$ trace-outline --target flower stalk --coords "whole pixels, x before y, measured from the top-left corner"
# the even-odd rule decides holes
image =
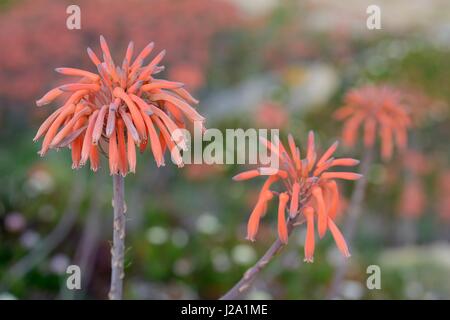
[[[124,191],[124,177],[118,173],[113,176],[113,206],[114,210],[113,231],[113,244],[111,250],[111,281],[109,295],[109,300],[121,300],[123,295],[124,264],[125,246],[125,232],[126,225]]]
[[[262,270],[276,257],[287,244],[278,238],[270,247],[266,252],[252,267],[247,270],[239,281],[227,292],[219,300],[235,300],[240,298],[242,294],[249,290],[254,281]],[[288,237],[295,227],[303,223],[305,220],[301,214],[294,219],[288,218],[286,223],[287,225],[287,231]]]

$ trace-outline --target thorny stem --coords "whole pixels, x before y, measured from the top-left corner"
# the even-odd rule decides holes
[[[109,299],[114,300],[122,300],[124,269],[125,238],[125,212],[124,189],[124,177],[119,174],[115,174],[113,177],[113,204],[114,210],[113,233],[113,245],[111,249],[111,283],[109,295]]]
[[[374,152],[372,147],[365,151],[361,164],[361,173],[363,177],[357,181],[350,201],[347,218],[344,223],[344,233],[348,246],[351,247],[353,241],[355,230],[361,211],[362,202],[363,202],[368,180],[367,178],[368,173],[373,161]],[[327,298],[331,299],[335,298],[339,291],[343,279],[346,273],[348,265],[348,259],[344,259],[338,266],[334,274],[334,276],[327,294]]]
[[[277,238],[277,239],[260,259],[256,263],[255,265],[250,268],[245,272],[243,276],[231,289],[220,298],[220,300],[233,300],[237,299],[245,292],[249,289],[261,270],[285,247],[285,244],[283,243]],[[297,217],[301,217],[303,218],[296,218],[292,219],[288,218],[287,223],[288,233],[288,237],[294,229],[294,227],[304,222],[304,218],[299,214]]]

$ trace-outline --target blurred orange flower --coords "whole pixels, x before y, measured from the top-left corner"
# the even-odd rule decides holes
[[[197,90],[203,86],[205,82],[205,78],[203,74],[203,71],[201,67],[185,63],[181,63],[171,67],[169,74],[170,77],[178,79],[185,83],[189,84],[189,87],[193,90]]]
[[[431,120],[440,118],[445,117],[447,112],[448,108],[447,104],[443,101],[434,97],[425,94],[421,88],[411,87],[405,87],[401,89],[403,93],[404,100],[402,101],[407,105],[412,122],[415,127],[424,125]]]
[[[358,164],[358,160],[347,158],[334,159],[333,155],[338,145],[337,141],[316,161],[317,157],[313,132],[309,132],[308,143],[305,159],[301,159],[300,149],[296,145],[292,136],[288,136],[290,155],[281,142],[274,144],[264,139],[262,141],[270,151],[278,156],[280,163],[280,169],[276,170],[266,167],[262,167],[240,173],[233,178],[236,182],[264,175],[265,172],[271,172],[261,190],[255,207],[248,222],[247,235],[248,240],[254,241],[258,231],[260,219],[265,215],[268,203],[276,194],[279,198],[278,219],[278,237],[284,243],[288,243],[288,232],[285,215],[285,211],[289,212],[290,219],[295,219],[300,213],[304,216],[307,226],[307,233],[305,243],[305,261],[312,262],[313,258],[315,243],[314,221],[317,220],[319,237],[323,237],[329,228],[339,249],[346,258],[350,255],[345,239],[334,222],[339,206],[339,192],[336,179],[355,180],[359,179],[362,175],[351,172],[343,172],[329,171],[330,168],[337,166],[354,166]],[[275,182],[280,182],[283,191],[278,192],[269,190]]]
[[[257,109],[255,116],[257,125],[264,128],[276,128],[278,129],[285,128],[288,123],[289,119],[289,114],[286,109],[277,103],[268,101],[261,104]]]
[[[433,158],[428,155],[412,149],[408,149],[403,155],[402,160],[400,163],[401,169],[406,170],[406,179],[404,187],[402,189],[399,204],[399,213],[405,217],[414,219],[420,216],[424,213],[427,202],[427,198],[423,181],[424,176],[430,173],[433,166]],[[393,170],[400,170],[398,167]]]
[[[447,222],[450,222],[450,198],[448,195],[448,190],[450,190],[450,170],[448,169],[442,173],[439,178],[438,185],[439,194],[438,195],[437,207],[440,217]]]
[[[399,209],[400,214],[408,218],[414,219],[422,215],[424,211],[426,203],[426,199],[424,187],[419,177],[413,175],[407,182],[402,191],[400,200]]]
[[[16,111],[25,102],[40,94],[43,82],[49,86],[59,85],[53,75],[45,72],[48,65],[56,66],[74,63],[83,69],[88,68],[90,62],[79,55],[76,48],[92,42],[92,35],[103,33],[113,43],[120,44],[132,39],[137,46],[144,46],[150,38],[171,53],[165,59],[165,64],[172,70],[174,66],[181,64],[193,66],[200,75],[205,74],[212,63],[211,50],[219,50],[226,55],[227,46],[214,46],[216,36],[224,34],[242,24],[236,8],[230,1],[212,0],[179,0],[175,1],[159,0],[146,1],[138,0],[116,1],[103,1],[81,0],[75,1],[82,10],[82,29],[75,31],[65,28],[67,16],[65,12],[69,2],[49,0],[25,0],[15,2],[1,8],[0,15],[0,42],[9,50],[0,50],[0,94],[2,98],[1,113],[7,106]],[[195,85],[199,85],[198,74],[191,84],[191,78],[169,77],[183,81],[192,91]],[[170,20],[166,17],[178,17]]]
[[[371,148],[375,142],[377,131],[378,130],[381,140],[381,156],[386,160],[391,158],[393,151],[394,143],[399,149],[404,150],[407,145],[407,130],[410,126],[411,120],[403,103],[402,94],[396,89],[386,86],[377,86],[369,85],[351,90],[345,95],[345,105],[337,110],[334,115],[337,120],[344,120],[343,134],[343,142],[349,146],[354,146],[357,141],[359,128],[364,126],[364,145]]]
[[[434,165],[433,162],[433,158],[428,156],[430,155],[419,151],[411,149],[409,149],[404,153],[401,165],[416,175],[422,176],[428,174],[431,170]]]
[[[125,175],[129,172],[135,172],[136,162],[136,144],[143,153],[148,142],[158,166],[164,165],[164,153],[167,146],[175,163],[179,166],[183,165],[180,150],[174,145],[183,146],[184,142],[182,135],[177,141],[171,134],[178,128],[184,128],[186,120],[203,122],[204,118],[188,103],[198,104],[198,101],[185,90],[182,83],[153,78],[165,67],[159,65],[166,51],[161,52],[145,66],[144,61],[152,51],[154,44],[150,43],[133,59],[133,41],[129,44],[121,66],[114,62],[105,39],[101,35],[100,39],[103,61],[88,47],[88,54],[97,69],[97,73],[73,68],[57,68],[56,72],[69,76],[77,77],[78,81],[60,86],[51,90],[36,102],[39,107],[50,103],[59,96],[67,95],[65,103],[46,119],[39,129],[33,141],[44,137],[40,153],[41,157],[51,148],[71,147],[73,168],[78,168],[86,163],[89,157],[92,170],[97,171],[99,163],[99,150],[108,154],[110,173]]]

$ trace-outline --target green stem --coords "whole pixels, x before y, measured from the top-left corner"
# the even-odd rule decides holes
[[[121,300],[123,295],[124,262],[125,246],[125,224],[126,226],[125,213],[124,188],[124,177],[118,174],[113,176],[113,203],[114,211],[113,234],[113,245],[111,249],[111,283],[109,295],[109,299],[114,300]]]

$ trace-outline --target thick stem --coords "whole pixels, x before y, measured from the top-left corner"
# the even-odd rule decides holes
[[[259,273],[285,246],[278,238],[260,259],[256,263],[255,265],[250,268],[245,272],[243,276],[231,289],[220,298],[220,300],[234,300],[239,298],[241,294],[245,292],[249,289]],[[295,226],[304,222],[304,220],[300,221],[297,219],[292,220],[288,218],[287,222],[288,234],[289,236]]]
[[[113,245],[111,249],[111,283],[109,295],[109,299],[114,300],[122,300],[124,269],[125,239],[125,212],[124,189],[124,177],[118,174],[113,176],[113,203],[114,211],[113,234]]]
[[[374,153],[373,148],[369,148],[364,154],[361,164],[361,174],[364,176],[356,182],[355,188],[352,194],[347,217],[344,224],[344,234],[348,245],[350,248],[353,241],[355,230],[359,217],[361,214],[361,208],[367,185],[368,178],[367,176],[373,160],[373,155]],[[327,297],[329,299],[335,298],[340,289],[340,286],[347,270],[348,264],[348,260],[346,259],[340,263],[335,272]]]

